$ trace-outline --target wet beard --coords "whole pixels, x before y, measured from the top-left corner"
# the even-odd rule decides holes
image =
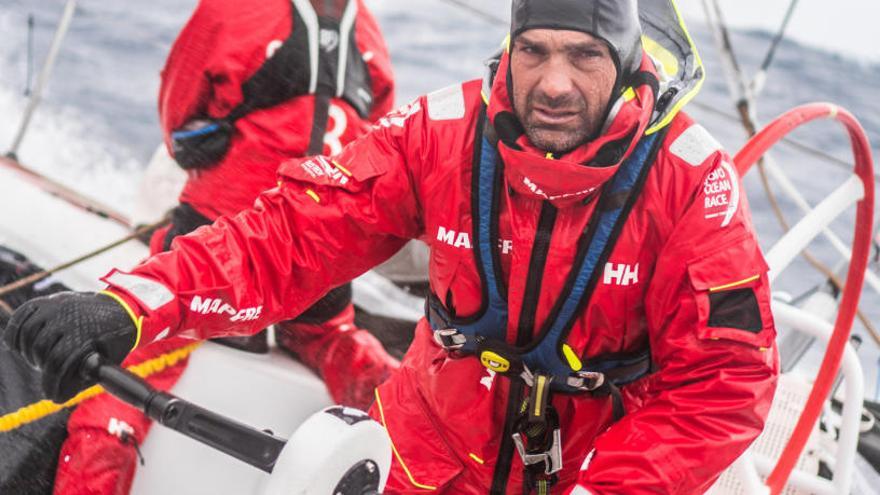
[[[526,107],[527,111],[526,115],[518,115],[519,119],[523,123],[526,134],[531,144],[540,149],[561,156],[577,148],[587,142],[594,131],[595,124],[590,122],[585,101],[572,102],[569,98],[553,100],[543,97],[534,97],[530,95],[527,100]],[[534,107],[536,101],[544,107],[552,109],[577,107],[576,114],[578,118],[572,124],[558,125],[543,123],[536,117]]]
[[[571,130],[554,126],[536,125],[528,122],[525,126],[526,134],[532,144],[539,149],[552,153],[557,156],[561,156],[566,154],[582,145],[588,141],[589,133],[582,128]]]

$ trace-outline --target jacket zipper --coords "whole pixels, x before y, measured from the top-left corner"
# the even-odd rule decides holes
[[[532,337],[535,324],[537,307],[552,234],[558,211],[550,202],[543,202],[532,250],[516,338],[516,346],[526,345]],[[514,449],[512,436],[514,424],[517,419],[523,398],[524,386],[522,381],[513,379],[511,383],[501,443],[490,492],[491,495],[501,495],[505,493],[513,459]]]
[[[548,202],[543,202],[536,234],[533,246],[521,310],[516,341],[516,346],[525,346],[529,343],[534,334],[537,307],[553,230],[557,216],[558,209]]]

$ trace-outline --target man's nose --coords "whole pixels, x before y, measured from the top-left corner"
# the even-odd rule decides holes
[[[551,59],[544,70],[539,85],[541,92],[549,98],[553,99],[565,96],[571,94],[575,87],[569,69],[563,61]]]

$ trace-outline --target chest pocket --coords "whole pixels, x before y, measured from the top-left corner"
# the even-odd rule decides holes
[[[333,158],[317,155],[310,157],[287,160],[280,165],[277,172],[279,179],[294,181],[318,187],[325,186],[333,188],[340,188],[351,192],[355,192],[363,189],[368,180],[379,177],[385,174],[386,170],[375,166],[369,161],[348,162],[348,166],[343,166],[340,162],[345,160],[342,156]]]
[[[696,298],[699,323],[697,331],[700,339],[731,340],[762,348],[769,347],[775,338],[775,333],[770,306],[769,282],[767,276],[768,267],[756,243],[751,238],[742,240],[704,258],[688,263],[688,276]]]

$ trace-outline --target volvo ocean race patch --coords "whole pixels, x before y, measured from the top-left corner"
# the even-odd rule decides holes
[[[704,127],[698,124],[694,124],[682,133],[669,147],[670,152],[690,165],[694,167],[699,166],[705,162],[712,154],[721,150],[721,145]]]
[[[703,194],[705,218],[710,219],[721,218],[721,227],[727,227],[738,209],[740,196],[739,185],[735,169],[727,161],[722,161],[715,170],[709,173],[703,185]]]

